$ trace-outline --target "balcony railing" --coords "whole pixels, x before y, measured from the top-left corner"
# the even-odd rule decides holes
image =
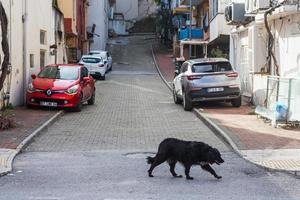
[[[203,37],[204,33],[202,28],[192,28],[191,35],[191,39],[203,39]],[[178,39],[181,40],[189,39],[190,37],[190,29],[188,28],[184,28],[186,29],[180,29],[179,32]]]

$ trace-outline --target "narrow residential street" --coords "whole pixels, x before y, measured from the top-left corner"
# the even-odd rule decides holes
[[[202,122],[191,112],[184,111],[181,105],[174,104],[171,93],[162,81],[154,65],[151,53],[151,44],[155,42],[154,35],[137,35],[128,37],[114,39],[109,42],[109,48],[114,61],[112,71],[107,74],[105,81],[96,82],[97,92],[95,105],[85,105],[81,113],[68,112],[35,139],[22,154],[18,155],[14,162],[14,172],[0,179],[0,199],[28,200],[95,199],[202,199],[267,199],[295,200],[300,199],[299,179],[284,173],[270,172],[251,164],[238,156]],[[147,172],[149,166],[146,162],[146,157],[157,151],[158,144],[166,137],[174,137],[186,140],[202,141],[219,149],[225,161],[222,165],[212,167],[224,178],[217,180],[198,166],[192,167],[191,174],[195,179],[189,180],[172,177],[167,164],[161,165],[154,170],[154,178],[149,178]],[[184,174],[182,166],[178,164],[176,170],[178,174]]]

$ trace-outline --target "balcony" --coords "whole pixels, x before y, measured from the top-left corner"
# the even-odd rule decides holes
[[[206,0],[191,0],[192,6],[196,6],[201,4]],[[181,5],[190,5],[190,0],[182,0]]]

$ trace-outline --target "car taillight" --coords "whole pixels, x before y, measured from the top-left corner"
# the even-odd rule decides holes
[[[98,65],[98,67],[105,67],[103,66],[105,65],[102,64]]]
[[[229,77],[238,77],[238,73],[236,72],[229,72],[231,73],[226,73],[226,76]]]
[[[188,78],[186,79],[191,80],[200,79],[203,77],[199,75],[190,75],[186,77]]]

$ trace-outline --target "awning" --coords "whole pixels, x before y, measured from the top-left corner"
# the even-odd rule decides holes
[[[193,39],[191,40],[181,40],[179,41],[180,45],[207,45],[208,43],[208,41],[204,40],[197,39]]]

